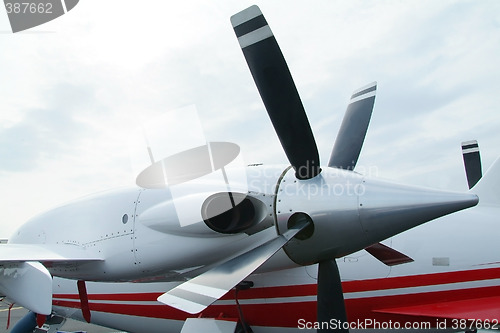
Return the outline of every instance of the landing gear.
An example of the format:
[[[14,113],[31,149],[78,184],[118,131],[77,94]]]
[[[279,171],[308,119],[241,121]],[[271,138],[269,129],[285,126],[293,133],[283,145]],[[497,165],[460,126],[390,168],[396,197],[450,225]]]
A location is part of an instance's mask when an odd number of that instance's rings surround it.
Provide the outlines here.
[[[239,316],[239,320],[236,328],[235,333],[253,333],[252,329],[251,328],[246,322],[244,319],[243,312],[239,303],[238,298],[238,294],[240,290],[245,290],[249,289],[255,285],[252,281],[241,281],[235,288],[235,300],[237,307]]]

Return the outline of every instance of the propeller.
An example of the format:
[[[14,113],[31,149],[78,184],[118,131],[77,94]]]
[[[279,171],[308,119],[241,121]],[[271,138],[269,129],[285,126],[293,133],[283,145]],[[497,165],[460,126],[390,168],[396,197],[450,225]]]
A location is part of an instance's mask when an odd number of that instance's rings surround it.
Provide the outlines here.
[[[321,172],[319,161],[319,155],[315,140],[307,117],[304,108],[285,60],[278,44],[260,9],[256,6],[252,6],[247,9],[231,17],[231,22],[254,80],[272,123],[287,157],[294,169],[296,177],[301,180],[313,178]]]
[[[318,149],[304,108],[290,72],[280,48],[267,22],[259,8],[254,5],[231,17],[231,22],[254,80],[272,123],[287,157],[295,171],[296,179],[305,180],[313,178],[321,172]],[[374,95],[376,83],[358,92],[354,93],[336,142],[332,156],[334,161],[341,161],[353,159],[357,160],[367,129],[374,101]],[[344,322],[347,321],[340,277],[335,259],[319,262],[318,271],[318,300],[317,305],[318,321],[328,322],[333,318]],[[350,146],[353,142],[360,147],[351,150]],[[373,97],[367,100],[367,96]],[[362,123],[357,125],[361,119]]]
[[[257,6],[253,6],[233,16],[231,22],[258,90],[287,157],[295,171],[296,178],[303,180],[313,178],[321,172],[318,151],[310,125],[294,82],[280,48],[264,16]],[[377,83],[374,82],[353,92],[334,145],[328,166],[352,171],[356,165],[366,134],[374,105]],[[319,261],[318,272],[318,292],[317,313],[319,322],[328,322],[333,319],[343,322],[347,321],[340,277],[335,260]],[[377,250],[384,246],[384,255],[391,256],[400,255],[411,260],[402,254],[377,242],[369,248],[369,252],[384,263]],[[409,262],[400,260],[393,263]],[[348,331],[341,328],[340,331]]]
[[[205,272],[181,284],[159,297],[159,301],[187,312],[198,313],[214,302],[261,266],[278,251],[283,249],[289,258],[297,264],[306,265],[318,263],[317,300],[317,318],[321,328],[318,332],[349,331],[345,324],[347,320],[340,275],[335,258],[367,248],[370,253],[387,265],[393,265],[408,262],[412,259],[378,242],[433,219],[476,205],[479,199],[475,195],[437,191],[367,179],[354,172],[338,170],[332,168],[353,170],[358,159],[370,120],[376,92],[376,82],[358,90],[353,93],[332,152],[328,167],[321,171],[318,151],[308,119],[287,65],[274,36],[259,8],[252,6],[231,17],[231,22],[254,80],[285,153],[295,172],[283,171],[275,190],[273,213],[278,236],[265,242],[259,233],[251,235],[256,240],[255,244]],[[334,193],[338,187],[346,191],[341,194]],[[332,321],[338,323],[336,330],[329,325]],[[346,193],[349,188],[354,193]]]

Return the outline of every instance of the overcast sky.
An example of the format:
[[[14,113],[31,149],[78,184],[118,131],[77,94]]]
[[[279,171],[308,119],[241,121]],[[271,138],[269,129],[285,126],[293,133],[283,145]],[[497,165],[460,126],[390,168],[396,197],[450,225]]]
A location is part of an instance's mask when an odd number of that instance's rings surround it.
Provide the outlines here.
[[[129,157],[129,141],[137,125],[156,119],[170,110],[195,104],[207,140],[236,142],[240,145],[246,163],[287,163],[260,99],[229,21],[230,16],[254,3],[247,1],[172,1],[80,0],[79,4],[64,16],[23,33],[11,34],[6,11],[0,11],[0,193],[2,204],[0,238],[8,238],[18,226],[34,215],[69,200],[105,189],[134,184],[135,176]],[[461,141],[478,139],[485,171],[500,154],[500,62],[500,1],[310,1],[269,1],[258,3],[278,40],[299,90],[318,144],[322,161],[326,163],[352,91],[373,81],[378,81],[378,90],[372,119],[358,165],[358,171],[370,170],[370,174],[400,182],[461,191],[467,190],[460,148]]]

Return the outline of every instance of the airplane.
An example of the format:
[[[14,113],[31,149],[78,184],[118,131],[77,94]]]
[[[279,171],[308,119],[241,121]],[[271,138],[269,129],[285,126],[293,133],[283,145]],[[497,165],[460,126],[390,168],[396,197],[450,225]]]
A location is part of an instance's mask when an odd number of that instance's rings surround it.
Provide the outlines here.
[[[239,146],[228,142],[211,142],[152,162],[137,178],[138,187],[114,190],[86,197],[51,210],[30,220],[16,231],[7,244],[0,245],[0,294],[32,311],[10,331],[20,333],[31,332],[52,317],[73,318],[130,332],[296,332],[305,330],[346,332],[361,329],[442,329],[470,331],[480,328],[498,329],[500,314],[500,262],[497,251],[496,222],[499,211],[500,160],[496,161],[483,176],[466,161],[466,170],[476,182],[466,194],[398,184],[361,175],[355,169],[371,118],[377,86],[375,82],[354,91],[326,166],[320,164],[318,150],[305,111],[282,53],[266,20],[257,6],[252,6],[230,17],[233,28],[264,104],[290,165],[267,165],[253,164],[243,168],[245,179],[241,182],[229,182],[226,176],[232,172],[227,165],[239,154]],[[224,175],[224,186],[215,186],[211,175],[217,173]],[[464,156],[476,148],[465,143]]]

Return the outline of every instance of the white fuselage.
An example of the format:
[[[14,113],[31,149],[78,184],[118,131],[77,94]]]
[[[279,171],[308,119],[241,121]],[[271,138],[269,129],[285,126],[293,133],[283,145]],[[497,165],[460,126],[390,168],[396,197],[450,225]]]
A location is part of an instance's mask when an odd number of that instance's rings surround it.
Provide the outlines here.
[[[381,324],[389,322],[386,317],[376,315],[372,310],[393,306],[408,306],[422,303],[422,298],[427,302],[440,302],[444,300],[466,300],[472,297],[500,297],[500,256],[496,232],[498,225],[498,208],[478,206],[463,212],[440,218],[432,223],[420,226],[383,242],[413,258],[414,262],[391,267],[385,265],[363,250],[337,259],[343,283],[348,315],[351,321],[370,319]],[[301,332],[307,323],[314,323],[316,307],[316,283],[317,265],[313,265],[281,271],[251,275],[247,279],[255,284],[250,290],[240,292],[239,299],[245,318],[250,324],[254,332]],[[154,282],[150,283],[87,283],[92,314],[92,322],[130,332],[179,332],[187,315],[156,301],[156,297],[179,283]],[[79,306],[78,294],[75,280],[55,278],[54,283],[54,310],[61,315],[83,320]],[[221,313],[228,317],[237,317],[236,305],[232,294],[216,302],[203,313],[204,317],[216,317]],[[413,322],[415,318],[399,316],[396,320],[414,325],[426,324],[421,322]],[[281,258],[287,257],[282,251],[276,255]],[[450,319],[448,326],[453,325]]]
[[[316,232],[324,234],[310,240],[312,248],[317,241],[331,252],[319,254],[320,258],[333,254],[337,259],[342,277],[349,320],[365,318],[391,297],[393,304],[399,304],[395,297],[402,297],[409,305],[413,295],[446,292],[468,288],[483,288],[484,283],[500,287],[500,256],[496,234],[499,207],[482,205],[444,217],[387,239],[384,221],[373,220],[382,226],[363,224],[362,216],[389,211],[387,204],[381,202],[401,202],[402,208],[408,205],[396,197],[363,197],[357,185],[366,184],[362,194],[389,187],[384,183],[368,180],[351,171],[325,171],[305,191],[300,182],[287,188],[285,182],[292,178],[287,168],[255,166],[247,168],[247,194],[259,203],[256,223],[247,233],[221,234],[209,228],[198,215],[202,199],[211,194],[212,185],[189,184],[174,195],[172,189],[123,189],[91,196],[58,208],[33,219],[19,229],[11,239],[10,243],[67,244],[83,248],[94,256],[104,258],[103,262],[93,262],[76,265],[71,269],[56,265],[48,268],[53,276],[53,310],[60,315],[81,319],[80,302],[75,280],[86,280],[93,322],[131,332],[179,332],[188,315],[155,301],[158,296],[176,286],[182,281],[272,238],[284,231],[286,218],[303,207],[315,207],[310,214],[314,221],[325,221],[315,225]],[[289,331],[300,328],[299,320],[314,321],[316,310],[316,265],[300,266],[295,262],[305,263],[316,259],[295,253],[298,241],[282,249],[247,279],[254,283],[254,287],[240,292],[239,296],[245,318],[255,331],[271,332]],[[362,250],[364,244],[355,237],[358,228],[369,244],[386,239],[384,243],[415,259],[412,263],[389,267]],[[232,291],[203,312],[204,317],[214,318],[221,314],[236,319],[238,315]],[[463,271],[477,271],[477,279],[466,281],[438,274]],[[436,275],[438,283],[419,285],[419,279]],[[409,278],[414,288],[391,287],[391,283],[406,285]],[[337,184],[342,185],[342,196],[332,192]],[[339,217],[339,229],[332,220],[336,216],[346,216],[343,222]],[[407,193],[407,187],[397,186],[395,193]],[[329,202],[324,197],[324,188],[329,190]],[[185,212],[192,220],[180,218]],[[242,193],[240,183],[233,188]],[[481,277],[482,272],[488,272],[488,278]],[[495,273],[499,278],[490,278]]]

